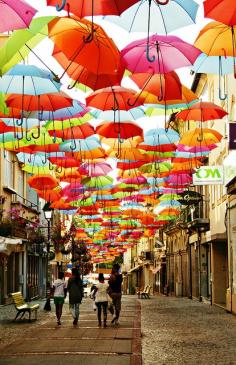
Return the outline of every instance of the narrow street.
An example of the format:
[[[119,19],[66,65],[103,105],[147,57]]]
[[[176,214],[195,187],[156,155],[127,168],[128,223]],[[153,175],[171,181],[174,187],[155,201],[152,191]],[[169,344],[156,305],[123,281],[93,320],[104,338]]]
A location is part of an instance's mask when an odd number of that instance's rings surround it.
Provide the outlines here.
[[[45,364],[58,365],[67,363],[81,365],[117,364],[122,365],[151,365],[188,364],[195,365],[199,364],[210,365],[231,365],[236,364],[236,317],[215,306],[208,305],[184,298],[156,296],[149,299],[138,300],[133,296],[124,296],[123,300],[121,321],[119,327],[98,328],[96,314],[92,309],[92,303],[90,299],[85,299],[81,307],[80,325],[75,329],[66,303],[62,320],[62,326],[58,327],[55,322],[54,311],[47,313],[40,311],[38,321],[29,324],[26,320],[14,324],[1,315],[0,325],[1,343],[0,347],[1,355],[0,365],[32,365]],[[8,326],[12,331],[7,343],[4,332]],[[0,308],[1,314],[9,310],[10,306]],[[141,358],[141,338],[142,340],[142,361]],[[14,312],[10,312],[11,318],[13,318]]]
[[[85,299],[81,307],[80,319],[78,328],[72,325],[72,317],[68,308],[68,304],[64,305],[64,310],[62,318],[62,326],[57,326],[54,311],[45,314],[47,321],[40,316],[40,323],[37,327],[36,321],[26,325],[28,327],[32,325],[32,331],[28,331],[22,335],[19,330],[17,338],[14,342],[0,348],[1,355],[0,364],[3,365],[42,365],[47,364],[56,365],[68,363],[71,365],[98,365],[102,364],[111,365],[141,365],[141,342],[140,319],[140,303],[133,297],[123,297],[123,303],[122,314],[119,327],[109,325],[107,329],[97,327],[97,323],[96,312],[93,311],[91,298]],[[18,326],[25,328],[26,321],[24,320],[22,324],[18,321]],[[8,326],[11,326],[10,321]]]

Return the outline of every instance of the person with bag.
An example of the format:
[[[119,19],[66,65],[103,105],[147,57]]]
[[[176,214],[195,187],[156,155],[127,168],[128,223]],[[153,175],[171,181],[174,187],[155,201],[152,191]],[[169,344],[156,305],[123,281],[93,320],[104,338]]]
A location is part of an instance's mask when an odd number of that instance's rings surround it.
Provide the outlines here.
[[[98,325],[100,328],[102,325],[101,314],[103,309],[103,327],[106,328],[107,326],[107,317],[108,299],[108,295],[107,291],[109,286],[104,280],[104,276],[103,273],[99,273],[98,279],[99,283],[96,285],[95,294],[95,303],[97,307]]]
[[[112,270],[108,283],[109,283],[109,287],[108,292],[111,297],[113,301],[113,305],[115,309],[115,316],[110,323],[118,325],[119,315],[120,317],[121,306],[122,286],[122,280],[123,282],[122,274],[120,274],[120,268],[119,264],[114,264]]]
[[[64,301],[64,299],[66,296],[67,289],[66,287],[66,283],[64,279],[64,274],[63,272],[59,272],[58,277],[58,279],[54,281],[52,289],[53,294],[54,298],[54,302],[56,309],[57,324],[60,325],[61,325],[61,318]]]
[[[73,325],[77,325],[78,324],[79,316],[79,307],[81,303],[83,296],[83,283],[80,277],[80,276],[79,272],[77,268],[72,268],[72,276],[68,281],[67,289],[69,293],[69,305],[73,318]]]

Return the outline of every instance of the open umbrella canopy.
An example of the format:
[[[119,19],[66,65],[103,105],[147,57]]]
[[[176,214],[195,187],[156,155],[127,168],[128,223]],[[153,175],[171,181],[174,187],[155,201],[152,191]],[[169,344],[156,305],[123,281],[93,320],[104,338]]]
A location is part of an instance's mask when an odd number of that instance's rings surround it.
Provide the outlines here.
[[[221,119],[228,114],[223,108],[213,103],[207,102],[200,102],[192,105],[187,109],[185,109],[177,113],[175,117],[185,121],[190,120],[201,121],[205,121],[217,119]]]
[[[52,6],[56,6],[56,9],[59,11],[65,8],[69,12],[71,12],[81,18],[88,16],[95,15],[109,15],[107,14],[119,15],[129,7],[138,1],[136,0],[104,0],[100,2],[96,1],[79,0],[63,0],[61,6],[58,5],[58,0],[47,0],[47,5]]]
[[[175,36],[151,35],[149,41],[148,55],[147,52],[147,40],[146,38],[134,41],[126,46],[121,52],[122,57],[128,70],[132,72],[149,72],[151,70],[156,73],[167,73],[179,68],[192,65],[201,52],[197,48]]]
[[[4,75],[0,79],[0,92],[7,94],[11,94],[13,93],[18,94],[37,95],[49,93],[54,93],[58,92],[61,86],[60,82],[56,82],[54,79],[54,75],[48,71],[33,65],[17,65],[12,68]]]
[[[48,29],[47,26],[50,21],[56,17],[53,16],[47,16],[43,17],[39,17],[32,19],[28,29],[20,29],[15,31],[10,35],[5,43],[1,48],[0,57],[0,74],[4,74],[6,72],[18,63],[22,62],[22,59],[25,59],[32,49],[46,37],[48,33]]]
[[[140,32],[147,32],[149,27],[151,32],[154,32],[160,34],[165,34],[184,26],[191,24],[195,21],[196,14],[199,6],[195,1],[191,0],[186,1],[182,0],[163,1],[147,0],[140,1],[136,1],[134,5],[130,7],[119,17],[106,17],[105,19],[110,21],[124,28],[129,31]]]
[[[139,127],[136,123],[132,122],[121,122],[117,123],[111,122],[103,122],[97,126],[96,131],[97,134],[104,137],[115,138],[127,139],[136,136],[141,136],[143,135],[143,131],[141,127]]]
[[[66,69],[69,69],[71,61],[76,62],[94,73],[101,74],[111,74],[118,70],[121,64],[120,53],[117,47],[110,37],[105,32],[102,27],[96,24],[92,24],[89,20],[83,19],[79,20],[71,17],[60,17],[62,18],[57,18],[51,21],[49,25],[49,36],[53,41],[57,47],[59,49],[65,54],[69,61]],[[93,38],[90,42],[92,31],[93,33]]]
[[[236,3],[231,1],[232,0],[205,0],[204,3],[204,13],[205,17],[207,17],[223,23],[231,26],[236,25]]]
[[[15,29],[26,28],[28,27],[34,15],[36,14],[37,10],[31,6],[23,0],[17,0],[17,2],[14,0],[1,0],[0,5],[0,32],[11,31]]]

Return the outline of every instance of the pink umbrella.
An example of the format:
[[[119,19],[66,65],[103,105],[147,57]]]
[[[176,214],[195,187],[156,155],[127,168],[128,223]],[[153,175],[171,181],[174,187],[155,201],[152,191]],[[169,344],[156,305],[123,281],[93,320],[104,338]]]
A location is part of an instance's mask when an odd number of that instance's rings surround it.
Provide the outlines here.
[[[167,181],[169,185],[187,185],[192,183],[192,177],[188,174],[184,173],[182,174],[177,174],[179,175],[174,174],[170,174]]]
[[[214,144],[206,146],[187,146],[182,144],[178,144],[177,149],[177,151],[193,153],[203,152],[208,151],[210,151],[218,147],[216,144]]]
[[[147,184],[147,179],[143,176],[138,176],[134,178],[120,179],[119,178],[119,182],[127,184],[133,184],[138,185]]]
[[[147,44],[147,38],[135,41],[126,46],[121,52],[122,57],[126,65],[126,68],[132,72],[148,72],[152,71],[155,73],[165,73],[170,72],[178,68],[189,66],[193,64],[198,56],[202,53],[202,52],[192,45],[175,36],[152,35],[149,40],[149,44]]]
[[[29,5],[28,3],[23,0],[0,0],[0,32],[4,32],[28,27],[34,15],[36,14],[37,10]]]
[[[81,174],[82,175],[86,175],[92,177],[102,176],[106,175],[110,172],[112,171],[112,167],[107,163],[105,162],[89,163],[85,162],[80,166],[78,170]]]

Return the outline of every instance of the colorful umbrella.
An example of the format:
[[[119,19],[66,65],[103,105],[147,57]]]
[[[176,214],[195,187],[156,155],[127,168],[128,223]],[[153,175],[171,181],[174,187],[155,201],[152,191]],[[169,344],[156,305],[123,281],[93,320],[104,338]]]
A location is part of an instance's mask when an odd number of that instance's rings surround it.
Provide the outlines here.
[[[236,25],[236,4],[234,1],[228,0],[205,0],[204,3],[204,13],[205,17],[211,18],[217,21],[221,22],[230,26]]]
[[[139,0],[105,0],[101,1],[87,0],[62,0],[61,5],[59,4],[59,0],[47,0],[47,5],[56,6],[56,9],[59,11],[65,8],[69,11],[81,18],[88,16],[101,15],[109,15],[107,14],[119,15],[129,7]]]
[[[31,6],[23,0],[2,0],[0,3],[0,33],[2,32],[11,31],[15,29],[19,29],[28,27],[34,15],[36,14],[37,10]]]
[[[95,91],[86,98],[86,106],[93,107],[102,110],[111,110],[115,111],[120,110],[128,110],[132,108],[143,104],[142,97],[138,98],[136,96],[136,91],[126,88],[119,86],[110,87]]]
[[[136,136],[141,136],[141,138],[143,134],[143,130],[136,123],[132,122],[121,122],[117,123],[111,122],[103,122],[97,126],[96,131],[97,134],[104,137],[110,138],[127,139]]]
[[[105,19],[110,21],[124,28],[129,31],[140,32],[146,32],[148,31],[160,34],[165,34],[177,29],[193,23],[195,22],[196,15],[199,5],[195,1],[191,0],[186,1],[182,0],[160,1],[160,0],[144,0],[135,2],[138,4],[135,4],[129,8],[119,17],[113,17],[107,16]]]
[[[155,73],[166,73],[179,68],[192,65],[201,52],[197,48],[175,36],[170,36],[152,35],[150,38],[149,47],[147,47],[146,38],[144,39],[134,41],[126,46],[121,52],[122,57],[128,70],[132,72],[150,72],[150,70]]]
[[[199,121],[203,122],[205,121],[217,119],[221,119],[228,114],[223,108],[213,103],[207,102],[200,102],[192,105],[187,109],[185,109],[176,114],[176,118],[186,121],[189,120]]]
[[[114,42],[111,39],[99,25],[93,24],[88,20],[84,19],[79,20],[72,18],[65,18],[63,17],[52,20],[49,25],[49,36],[53,41],[57,47],[59,49],[65,54],[69,61],[64,73],[69,69],[71,62],[75,62],[87,68],[88,70],[98,74],[113,74],[114,70],[118,70],[120,66],[120,53]],[[93,32],[93,38],[90,36]]]

